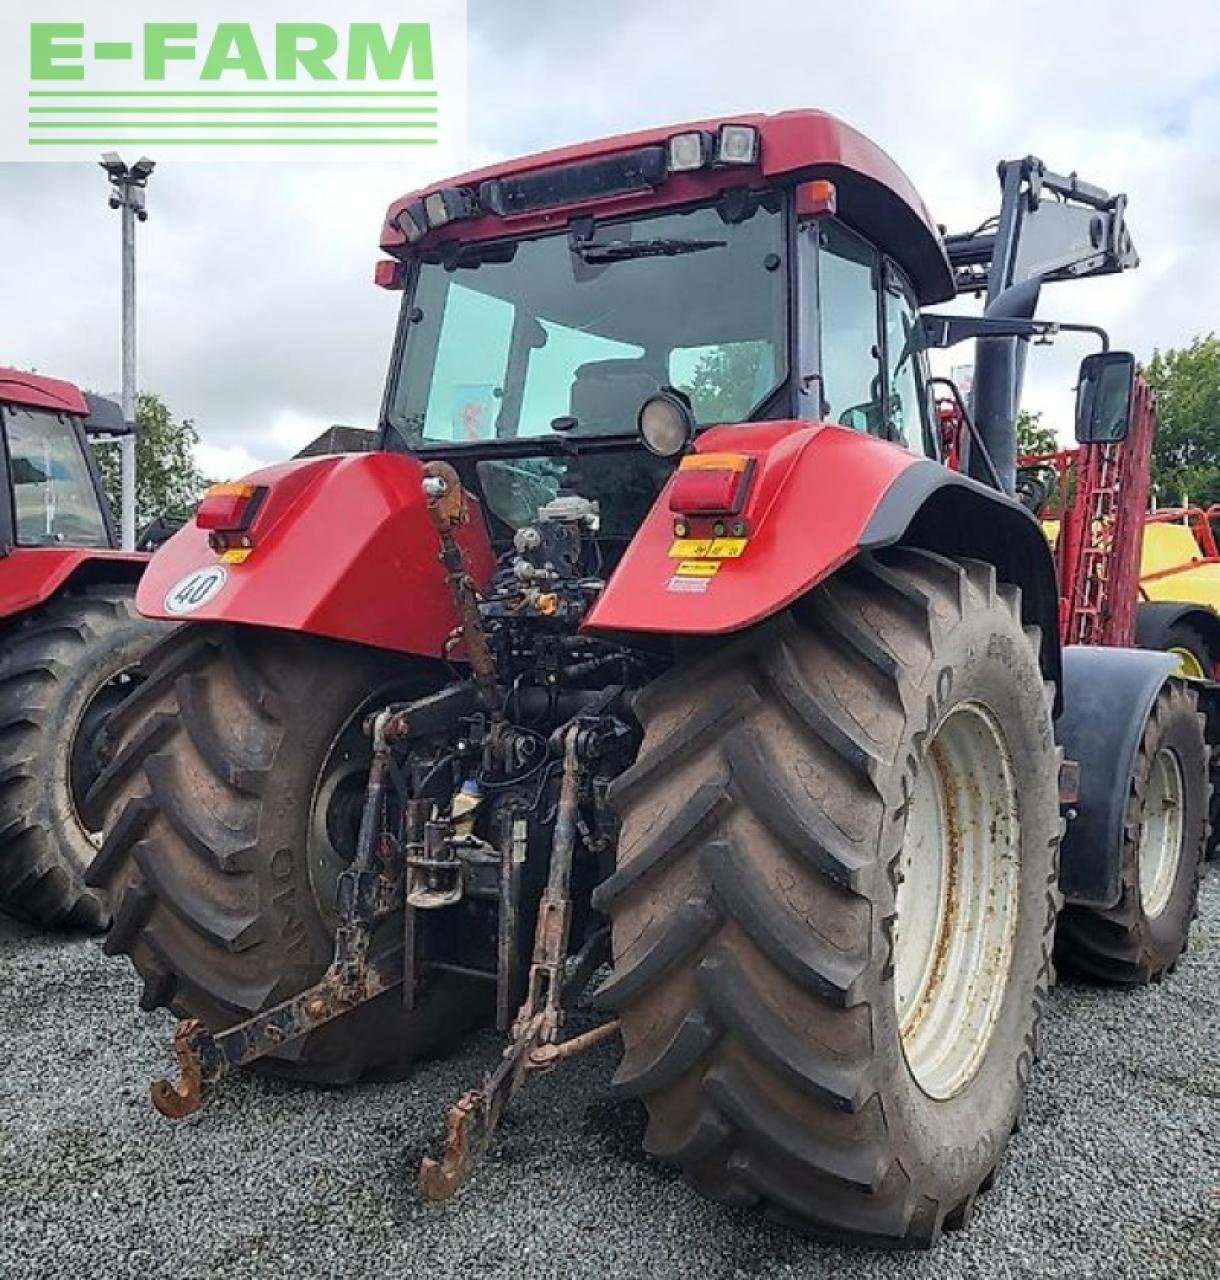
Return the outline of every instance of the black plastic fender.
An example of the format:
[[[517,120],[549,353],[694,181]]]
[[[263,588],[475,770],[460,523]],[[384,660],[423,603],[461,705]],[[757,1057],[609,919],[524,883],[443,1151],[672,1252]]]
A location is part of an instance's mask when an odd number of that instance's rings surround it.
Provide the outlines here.
[[[1056,723],[1056,736],[1067,757],[1080,765],[1079,799],[1069,819],[1061,849],[1060,886],[1067,902],[1105,908],[1116,906],[1121,893],[1120,869],[1125,811],[1135,759],[1154,700],[1177,665],[1172,655],[1144,650],[1069,645],[1062,651],[1063,709]]]
[[[1168,632],[1178,623],[1187,623],[1201,634],[1215,654],[1220,654],[1220,616],[1209,606],[1195,602],[1159,601],[1142,601],[1137,605],[1135,643],[1142,648],[1158,650],[1165,647],[1164,641]]]

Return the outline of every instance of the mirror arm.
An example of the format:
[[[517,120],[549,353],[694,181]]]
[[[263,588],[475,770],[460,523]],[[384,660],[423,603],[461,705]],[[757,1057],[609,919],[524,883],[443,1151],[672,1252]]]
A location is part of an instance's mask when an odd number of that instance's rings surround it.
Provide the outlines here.
[[[1102,352],[1110,351],[1110,339],[1106,330],[1097,325],[1046,320],[1008,319],[981,316],[943,315],[927,313],[920,316],[917,331],[922,349],[946,349],[968,340],[980,337],[1052,338],[1062,332],[1077,332],[1091,334],[1098,338]]]

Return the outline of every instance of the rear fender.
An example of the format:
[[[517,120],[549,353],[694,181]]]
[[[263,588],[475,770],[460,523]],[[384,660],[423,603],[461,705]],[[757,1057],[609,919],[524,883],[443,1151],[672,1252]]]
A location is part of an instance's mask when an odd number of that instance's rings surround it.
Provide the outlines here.
[[[1121,863],[1129,784],[1147,719],[1157,696],[1176,666],[1172,655],[1143,650],[1068,645],[1063,652],[1064,709],[1056,725],[1056,737],[1067,758],[1080,764],[1079,798],[1061,844],[1060,887],[1067,902],[1108,909],[1116,905],[1121,894]]]
[[[1213,608],[1193,601],[1140,601],[1137,607],[1135,642],[1140,648],[1159,649],[1164,648],[1164,640],[1169,630],[1179,624],[1187,624],[1200,633],[1207,642],[1213,654],[1220,655],[1220,617]]]
[[[266,468],[247,477],[250,482],[268,487],[250,530],[254,548],[241,563],[224,562],[209,546],[207,533],[192,520],[155,554],[137,593],[138,610],[147,617],[179,621],[231,622],[299,631],[417,655],[440,656],[458,621],[438,556],[439,548],[422,493],[423,467],[419,460],[401,453],[379,452],[305,459]],[[480,507],[471,500],[469,522],[459,530],[458,539],[477,587],[487,587],[493,568],[493,555]]]
[[[708,635],[736,632],[773,615],[820,583],[859,552],[902,544],[990,561],[1004,578],[1022,587],[1025,622],[1041,628],[1043,669],[1057,684],[1059,672],[1058,597],[1051,551],[1036,521],[1020,505],[971,479],[895,445],[838,426],[785,422],[712,428],[699,437],[698,452],[733,451],[755,458],[753,481],[742,515],[749,534],[740,556],[687,567],[676,550],[668,484],[642,524],[588,618],[586,627],[608,631]]]
[[[38,606],[63,590],[78,585],[106,582],[135,584],[150,559],[147,554],[101,549],[45,547],[17,547],[0,557],[0,619],[8,619]]]

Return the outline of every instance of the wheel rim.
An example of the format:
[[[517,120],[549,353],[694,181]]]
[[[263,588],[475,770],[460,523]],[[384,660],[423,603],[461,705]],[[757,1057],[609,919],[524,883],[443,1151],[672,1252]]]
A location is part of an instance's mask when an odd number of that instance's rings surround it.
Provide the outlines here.
[[[102,771],[105,763],[101,755],[101,736],[109,716],[139,683],[138,664],[133,664],[117,672],[96,689],[83,708],[68,741],[68,789],[73,816],[88,840],[96,847],[102,846],[102,832],[91,828],[83,818],[85,798]]]
[[[333,924],[336,920],[336,901],[338,878],[355,857],[361,810],[371,762],[371,743],[363,728],[364,711],[371,705],[371,700],[353,711],[334,736],[319,771],[311,803],[308,832],[307,864],[315,902],[325,918]]]
[[[1181,646],[1173,646],[1168,651],[1177,658],[1178,664],[1175,673],[1185,678],[1202,680],[1207,678],[1207,674],[1199,657],[1191,649]]]
[[[1145,914],[1152,918],[1164,911],[1172,894],[1182,856],[1184,829],[1183,797],[1184,789],[1183,773],[1176,753],[1163,747],[1154,758],[1141,822],[1138,852],[1140,897]]]
[[[936,1099],[950,1098],[968,1084],[983,1061],[1002,1008],[1010,974],[1019,909],[1020,875],[1020,832],[1017,794],[1010,754],[997,718],[981,704],[970,702],[956,707],[936,729],[910,799],[896,900],[893,949],[894,987],[900,1034],[909,1069],[923,1091]]]

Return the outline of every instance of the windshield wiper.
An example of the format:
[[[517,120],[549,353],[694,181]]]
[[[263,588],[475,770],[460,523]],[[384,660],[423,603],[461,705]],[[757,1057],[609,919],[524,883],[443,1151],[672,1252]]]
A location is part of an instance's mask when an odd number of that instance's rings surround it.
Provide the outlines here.
[[[610,263],[640,258],[674,256],[727,246],[726,240],[711,240],[667,238],[634,241],[574,241],[570,247],[584,262],[594,264]]]

